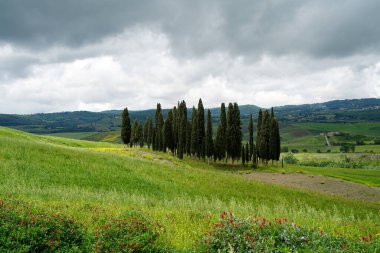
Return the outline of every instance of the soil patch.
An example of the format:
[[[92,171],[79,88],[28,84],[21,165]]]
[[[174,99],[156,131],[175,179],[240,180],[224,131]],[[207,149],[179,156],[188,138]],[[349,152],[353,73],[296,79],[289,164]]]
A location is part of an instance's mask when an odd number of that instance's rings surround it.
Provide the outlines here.
[[[287,174],[275,173],[253,172],[245,175],[247,178],[290,187],[299,188],[322,193],[329,194],[352,199],[356,199],[369,202],[380,202],[380,188],[367,186],[360,184],[324,176],[308,174],[292,173]]]

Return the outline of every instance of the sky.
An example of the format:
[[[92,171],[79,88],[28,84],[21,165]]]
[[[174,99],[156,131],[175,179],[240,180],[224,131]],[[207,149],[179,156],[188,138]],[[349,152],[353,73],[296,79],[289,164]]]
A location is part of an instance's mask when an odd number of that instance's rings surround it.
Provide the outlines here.
[[[81,110],[100,111],[127,107],[131,110],[154,108],[159,101],[165,109],[171,107],[184,99],[189,107],[198,103],[198,99],[202,98],[205,107],[219,106],[221,102],[236,102],[240,104],[252,104],[264,107],[321,102],[338,99],[380,97],[380,1],[376,0],[288,0],[267,0],[263,1],[241,0],[137,0],[67,0],[63,1],[41,0],[0,0],[0,113],[13,113],[22,114]]]

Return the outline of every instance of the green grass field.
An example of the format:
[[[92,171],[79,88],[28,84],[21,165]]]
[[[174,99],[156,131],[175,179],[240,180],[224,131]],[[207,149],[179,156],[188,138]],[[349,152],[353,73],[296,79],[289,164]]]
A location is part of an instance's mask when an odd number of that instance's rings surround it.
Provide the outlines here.
[[[207,231],[223,211],[230,211],[242,217],[256,215],[269,218],[285,217],[301,225],[305,225],[335,234],[340,233],[346,236],[357,237],[370,234],[380,236],[380,203],[368,203],[267,184],[247,179],[236,173],[231,173],[231,169],[237,171],[241,167],[201,162],[195,159],[179,160],[168,154],[150,153],[145,149],[130,149],[118,144],[85,141],[48,136],[39,136],[0,127],[0,199],[19,199],[52,212],[59,212],[72,215],[90,230],[94,230],[103,215],[119,215],[126,210],[137,209],[164,226],[165,233],[162,239],[168,242],[178,250],[190,249],[194,241]],[[347,178],[352,177],[365,183],[379,174],[365,174],[345,169]],[[332,177],[337,172],[333,170],[328,170]],[[288,170],[299,170],[297,166]],[[322,174],[327,171],[313,171]]]

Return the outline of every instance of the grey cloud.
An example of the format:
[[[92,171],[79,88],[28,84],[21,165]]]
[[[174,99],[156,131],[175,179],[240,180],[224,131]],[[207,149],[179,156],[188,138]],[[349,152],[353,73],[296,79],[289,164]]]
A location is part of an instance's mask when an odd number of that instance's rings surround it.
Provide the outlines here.
[[[303,0],[281,1],[270,0],[266,1],[237,0],[231,1],[204,0],[184,1],[164,0],[160,1],[90,0],[69,0],[65,1],[35,0],[23,1],[22,0],[0,1],[0,40],[23,45],[27,47],[38,47],[43,48],[51,45],[76,46],[90,43],[115,34],[133,26],[148,26],[160,29],[169,37],[173,48],[177,54],[185,56],[200,55],[215,51],[220,51],[247,56],[256,56],[263,53],[280,54],[300,53],[320,57],[344,57],[356,53],[380,52],[380,14],[380,2],[376,0],[361,1],[357,0],[330,1],[324,0],[319,1]]]

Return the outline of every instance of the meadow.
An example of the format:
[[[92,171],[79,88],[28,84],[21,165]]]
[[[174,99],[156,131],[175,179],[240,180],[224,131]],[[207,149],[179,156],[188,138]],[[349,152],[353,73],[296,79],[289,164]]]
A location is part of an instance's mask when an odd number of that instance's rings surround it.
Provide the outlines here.
[[[271,219],[278,217],[284,217],[301,225],[322,230],[327,233],[360,239],[364,235],[374,235],[374,240],[380,240],[380,203],[373,203],[330,196],[309,191],[278,186],[248,179],[235,172],[252,170],[251,168],[221,163],[209,163],[190,158],[179,160],[169,154],[151,152],[143,148],[131,148],[116,144],[69,139],[49,136],[39,136],[0,127],[0,198],[7,200],[19,200],[52,213],[63,213],[73,217],[90,231],[94,231],[106,216],[120,216],[128,210],[139,210],[148,217],[159,222],[165,230],[160,240],[170,245],[177,251],[187,251],[192,249],[194,243],[216,223],[220,214],[226,211],[231,212],[240,217],[256,216]],[[378,186],[379,170],[356,170],[332,168],[321,168],[301,167],[301,169],[307,172],[339,177],[361,183]],[[287,165],[285,171],[299,171],[300,165]],[[275,166],[268,166],[259,170],[282,171]]]

